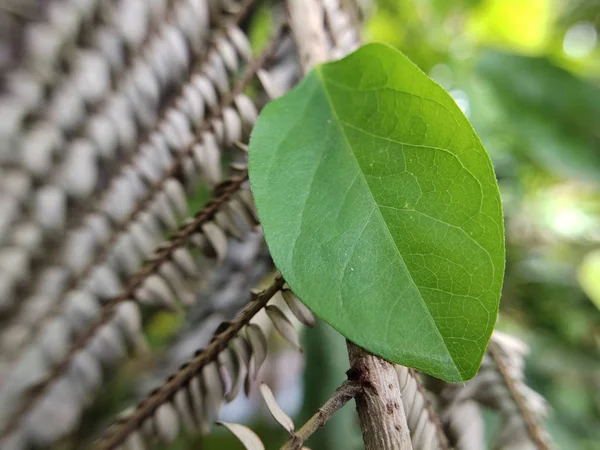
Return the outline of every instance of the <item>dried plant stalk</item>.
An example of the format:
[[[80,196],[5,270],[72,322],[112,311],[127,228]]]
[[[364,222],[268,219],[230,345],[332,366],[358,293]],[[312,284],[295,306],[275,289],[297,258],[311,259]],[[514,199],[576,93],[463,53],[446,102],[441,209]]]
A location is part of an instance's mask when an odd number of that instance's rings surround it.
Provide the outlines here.
[[[179,371],[168,379],[166,383],[154,391],[150,396],[140,403],[134,412],[116,424],[108,430],[107,435],[100,440],[95,447],[96,450],[108,450],[116,448],[131,434],[140,428],[145,420],[153,414],[159,406],[168,402],[176,393],[182,389],[208,364],[216,360],[218,356],[250,321],[283,286],[284,282],[279,275],[272,284],[255,297],[233,321],[225,324],[223,328],[218,329],[211,343],[204,349],[198,352],[196,356]]]
[[[488,348],[488,354],[493,361],[516,407],[518,414],[522,420],[529,437],[538,450],[549,450],[552,448],[549,442],[547,432],[540,426],[539,419],[532,410],[527,400],[519,388],[519,384],[523,382],[515,379],[511,375],[503,357],[501,356],[502,348],[497,339],[498,333],[496,333],[496,340],[492,339]]]

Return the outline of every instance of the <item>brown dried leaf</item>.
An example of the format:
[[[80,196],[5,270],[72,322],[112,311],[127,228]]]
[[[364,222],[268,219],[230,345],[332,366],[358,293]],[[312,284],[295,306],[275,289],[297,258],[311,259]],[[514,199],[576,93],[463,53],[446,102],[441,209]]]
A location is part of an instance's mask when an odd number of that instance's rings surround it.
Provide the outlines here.
[[[210,425],[208,419],[207,413],[206,401],[201,383],[200,377],[198,376],[192,379],[188,387],[188,391],[191,399],[190,404],[193,416],[201,432],[207,434],[210,430]]]
[[[222,179],[221,154],[215,135],[209,132],[205,132],[203,135],[203,142],[202,146],[204,150],[202,156],[203,160],[202,164],[203,173],[207,179],[207,183],[211,186],[218,184]],[[196,158],[199,158],[195,151]]]
[[[273,417],[290,435],[294,434],[295,427],[293,422],[291,418],[283,411],[277,402],[271,390],[265,383],[260,383],[260,391],[265,402],[270,412]]]
[[[193,257],[187,248],[181,247],[172,252],[172,260],[186,277],[192,278],[197,276],[197,267]]]
[[[203,75],[197,75],[192,78],[192,82],[195,87],[200,93],[202,98],[212,111],[214,112],[218,106],[217,94],[214,87],[212,83],[207,76]]]
[[[154,415],[154,427],[156,430],[157,434],[164,443],[172,443],[178,434],[180,425],[178,417],[173,407],[170,403],[164,403],[158,407]]]
[[[301,349],[299,340],[298,335],[293,325],[281,310],[277,307],[273,305],[268,305],[265,309],[267,314],[273,323],[278,332],[289,342],[297,348]]]
[[[249,370],[249,364],[251,359],[252,353],[252,349],[248,341],[242,335],[238,335],[232,340],[230,344],[230,348],[234,351],[237,356],[239,361],[243,363],[247,370]]]
[[[220,371],[226,372],[229,378],[229,385],[227,389],[227,393],[225,395],[225,401],[230,402],[237,397],[241,388],[243,376],[243,365],[238,355],[234,350],[227,348],[219,354],[218,359],[220,366]]]
[[[128,450],[146,450],[146,446],[142,437],[141,433],[137,432],[132,432],[126,440],[125,447]]]
[[[176,410],[186,430],[190,433],[194,433],[197,429],[197,428],[193,406],[193,401],[190,395],[189,385],[178,391],[174,396],[173,402]]]
[[[217,423],[225,427],[237,437],[247,450],[265,450],[265,448],[259,437],[250,429],[242,425],[222,422]]]
[[[155,245],[154,240],[150,234],[145,230],[139,222],[134,222],[129,228],[129,233],[133,240],[134,244],[138,250],[143,256],[145,258],[147,258],[153,253]]]
[[[256,121],[258,114],[256,107],[252,101],[248,97],[243,94],[238,94],[234,100],[235,105],[239,113],[243,123],[246,131],[250,130]]]
[[[262,69],[258,71],[257,76],[265,92],[269,97],[271,99],[275,99],[283,95],[284,91],[277,86],[275,84],[272,80],[269,74],[266,70]]]
[[[249,61],[252,56],[252,51],[250,43],[248,39],[244,33],[237,27],[228,27],[227,32],[229,38],[235,47],[237,51],[244,60]]]
[[[209,55],[209,62],[205,69],[206,74],[218,89],[220,95],[223,96],[227,95],[230,91],[229,78],[224,62],[218,51],[212,51]]]
[[[156,305],[174,311],[176,310],[176,302],[172,292],[164,279],[159,274],[152,274],[143,283],[141,287],[135,292],[134,297],[142,303],[150,305]]]
[[[178,220],[174,209],[171,204],[167,195],[164,191],[158,194],[158,195],[152,206],[153,211],[159,218],[166,228],[167,229],[176,229]]]
[[[227,255],[227,251],[228,247],[227,238],[225,234],[221,228],[213,222],[206,222],[201,227],[202,231],[205,235],[216,253],[218,262],[221,263]]]
[[[170,178],[165,181],[164,187],[164,191],[167,195],[171,204],[177,213],[180,218],[186,217],[187,213],[187,204],[185,192],[183,187],[179,181],[174,178]]]
[[[248,212],[254,217],[256,223],[258,223],[258,218],[253,198],[251,192],[247,189],[241,189],[237,194],[237,198],[239,198],[241,202],[245,207]]]
[[[225,144],[230,147],[234,142],[239,141],[242,137],[242,122],[240,117],[238,113],[230,105],[224,109],[223,114],[223,119],[225,131]]]
[[[200,176],[199,177],[199,172],[200,168],[196,165],[194,160],[192,156],[184,157],[182,164],[182,168],[184,184],[186,191],[188,195],[193,195],[197,189]]]
[[[315,326],[316,321],[314,316],[307,306],[299,300],[291,290],[285,289],[281,291],[282,296],[289,308],[298,320],[305,325],[311,327]]]
[[[187,289],[185,280],[179,268],[171,261],[167,261],[160,265],[159,271],[160,275],[164,278],[179,301],[184,304],[189,305],[193,304],[195,301],[195,295]]]
[[[214,219],[217,225],[228,232],[231,235],[235,237],[240,240],[243,238],[243,235],[227,213],[223,210],[220,210],[215,214]]]
[[[221,406],[225,392],[225,382],[222,378],[216,362],[211,362],[204,367],[202,371],[202,385],[204,393],[206,412],[208,417],[211,418],[216,417]]]
[[[230,73],[236,73],[239,68],[238,59],[234,45],[224,36],[222,35],[217,37],[216,42],[216,47],[226,67]]]
[[[117,307],[115,314],[115,319],[122,330],[127,341],[138,351],[144,351],[148,349],[142,329],[142,322],[140,309],[138,304],[131,300],[128,300],[120,303]]]
[[[193,126],[197,128],[204,122],[205,114],[205,103],[203,99],[202,94],[199,89],[192,85],[186,85],[183,91],[183,99],[184,103],[181,107],[187,114],[188,117]]]
[[[248,340],[252,349],[252,353],[255,364],[254,367],[254,371],[250,375],[251,379],[256,377],[266,358],[268,345],[267,340],[263,332],[257,324],[249,324],[245,329]]]
[[[223,144],[224,143],[225,131],[225,126],[223,120],[220,118],[214,118],[211,123],[216,141],[219,146]]]
[[[257,225],[255,218],[251,215],[240,201],[234,198],[228,202],[226,206],[226,210],[230,216],[232,220],[237,226],[244,235]]]
[[[202,233],[198,232],[191,235],[189,239],[190,243],[194,246],[202,251],[204,251],[205,245],[206,247],[207,241],[206,236]]]

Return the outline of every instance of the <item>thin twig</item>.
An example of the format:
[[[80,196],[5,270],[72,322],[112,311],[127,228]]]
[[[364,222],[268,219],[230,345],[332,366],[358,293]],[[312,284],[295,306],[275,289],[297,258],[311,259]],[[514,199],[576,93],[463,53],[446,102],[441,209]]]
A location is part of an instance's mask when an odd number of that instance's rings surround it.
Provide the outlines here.
[[[499,355],[497,345],[492,339],[487,350],[488,354],[494,362],[497,367],[499,373],[525,424],[525,427],[528,435],[538,450],[551,450],[552,448],[545,437],[543,429],[540,427],[536,418],[528,406],[526,401],[519,391],[517,385],[510,375],[508,369]]]
[[[334,393],[318,411],[282,446],[280,450],[300,450],[304,442],[313,434],[326,423],[328,419],[345,405],[349,401],[361,392],[363,388],[359,381],[355,380],[346,380]]]

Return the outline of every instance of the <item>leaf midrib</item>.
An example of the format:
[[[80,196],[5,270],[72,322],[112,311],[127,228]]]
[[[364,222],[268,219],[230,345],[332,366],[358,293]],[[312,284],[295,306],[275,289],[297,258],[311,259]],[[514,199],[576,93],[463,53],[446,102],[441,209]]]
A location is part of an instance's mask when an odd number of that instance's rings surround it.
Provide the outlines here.
[[[336,125],[340,130],[347,147],[355,162],[359,172],[368,189],[369,194],[375,205],[378,214],[384,225],[385,232],[387,237],[396,251],[409,276],[410,281],[418,293],[420,299],[431,319],[434,325],[435,332],[443,344],[446,351],[452,361],[458,377],[462,378],[461,372],[443,337],[440,332],[436,321],[423,297],[418,285],[415,283],[414,278],[392,236],[378,204],[374,197],[369,184],[364,174],[352,147],[342,126],[343,122],[338,115],[331,97],[326,87],[326,81],[321,68],[320,66],[314,70],[321,82],[321,87],[324,93],[332,113],[336,121]]]

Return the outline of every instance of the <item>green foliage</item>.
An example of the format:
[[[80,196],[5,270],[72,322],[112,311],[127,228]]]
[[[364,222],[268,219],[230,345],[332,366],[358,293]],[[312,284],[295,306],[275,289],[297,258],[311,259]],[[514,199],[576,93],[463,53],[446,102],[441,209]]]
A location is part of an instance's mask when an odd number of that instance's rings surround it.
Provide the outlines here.
[[[480,141],[453,99],[399,52],[383,44],[369,44],[340,61],[319,66],[291,93],[266,107],[255,127],[250,143],[250,178],[261,222],[274,261],[293,290],[319,316],[352,341],[390,361],[413,367],[445,380],[460,381],[473,377],[476,372],[495,323],[504,269],[504,234],[499,194],[491,162]]]
[[[600,127],[600,90],[543,58],[534,58],[495,52],[486,52],[479,65],[479,72],[490,83],[503,110],[506,115],[505,122],[519,137],[528,150],[527,155],[542,167],[559,176],[579,179],[583,178],[596,182],[600,182],[600,153],[596,150],[600,144],[600,136],[597,131]]]
[[[600,250],[594,250],[586,255],[578,270],[578,277],[584,291],[595,305],[600,309],[600,285],[597,280],[600,280]]]

